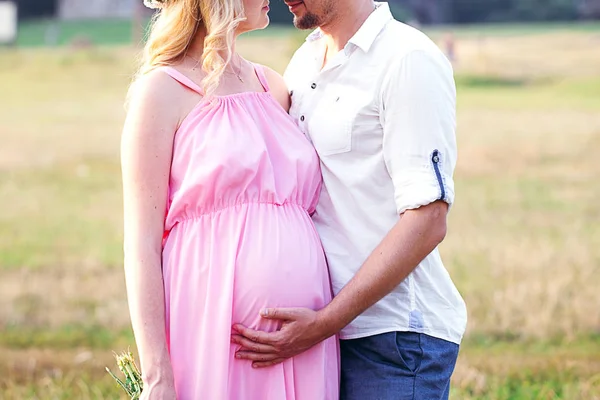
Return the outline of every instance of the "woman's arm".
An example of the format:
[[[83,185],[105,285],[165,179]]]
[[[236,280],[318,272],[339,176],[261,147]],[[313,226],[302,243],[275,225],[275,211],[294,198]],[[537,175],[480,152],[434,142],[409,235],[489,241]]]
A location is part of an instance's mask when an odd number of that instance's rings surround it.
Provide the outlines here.
[[[150,398],[149,393],[155,392],[151,398],[175,398],[172,371],[166,342],[165,323],[164,290],[162,274],[162,242],[174,135],[179,121],[178,110],[173,104],[177,88],[172,79],[162,72],[154,71],[138,81],[132,89],[128,113],[122,136],[121,153],[124,205],[124,262],[129,308],[144,380],[144,398]]]

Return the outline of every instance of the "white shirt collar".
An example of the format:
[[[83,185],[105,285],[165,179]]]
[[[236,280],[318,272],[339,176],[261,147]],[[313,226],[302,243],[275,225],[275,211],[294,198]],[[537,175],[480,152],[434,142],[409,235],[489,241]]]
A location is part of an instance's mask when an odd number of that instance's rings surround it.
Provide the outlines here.
[[[368,52],[371,46],[381,31],[390,20],[393,19],[389,6],[387,2],[375,2],[376,8],[369,16],[367,19],[355,34],[348,42],[362,49],[364,52]],[[306,41],[313,42],[322,38],[324,34],[320,29],[317,29],[307,37]]]

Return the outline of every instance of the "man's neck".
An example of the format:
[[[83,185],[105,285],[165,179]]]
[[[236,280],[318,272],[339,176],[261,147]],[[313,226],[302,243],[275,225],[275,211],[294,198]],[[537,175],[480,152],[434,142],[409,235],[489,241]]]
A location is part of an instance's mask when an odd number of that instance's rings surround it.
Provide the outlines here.
[[[356,33],[374,10],[375,6],[373,0],[355,0],[353,1],[348,1],[331,22],[320,27],[325,37],[328,50],[328,55],[332,55],[336,54],[345,47],[348,42]]]

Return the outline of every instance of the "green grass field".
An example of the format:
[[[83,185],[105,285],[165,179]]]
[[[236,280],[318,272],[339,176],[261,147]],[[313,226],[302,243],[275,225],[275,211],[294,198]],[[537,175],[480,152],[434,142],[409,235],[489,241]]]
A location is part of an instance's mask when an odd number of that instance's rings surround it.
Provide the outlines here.
[[[452,400],[587,400],[600,399],[600,239],[599,166],[595,156],[600,146],[600,36],[597,26],[575,27],[559,26],[532,27],[525,35],[490,27],[483,42],[477,28],[458,29],[456,76],[459,98],[458,121],[459,161],[455,175],[457,199],[450,215],[449,234],[440,249],[449,270],[469,307],[469,326],[455,374]],[[119,158],[119,135],[124,116],[123,99],[133,72],[134,49],[126,46],[103,46],[86,49],[38,47],[40,27],[23,27],[22,48],[0,50],[0,199],[0,326],[0,399],[118,399],[121,393],[104,371],[104,366],[113,364],[112,353],[133,346],[125,296],[121,254],[122,224]],[[292,31],[281,28],[240,38],[240,51],[249,58],[282,71],[302,36]],[[125,25],[108,34],[100,24],[96,34],[103,44],[117,43],[130,29]],[[430,33],[439,41],[446,31],[438,28]],[[65,33],[63,44],[82,31],[74,28],[72,37]]]
[[[23,22],[19,25],[16,45],[20,47],[41,47],[49,44],[46,39],[50,37],[50,44],[61,46],[69,45],[74,41],[84,38],[97,45],[126,45],[130,43],[134,35],[131,21],[120,19],[100,20],[64,21],[50,20],[28,21]],[[265,37],[289,36],[290,26],[279,26],[272,26],[265,30],[249,33],[248,37]]]
[[[69,21],[43,20],[22,22],[19,26],[17,46],[44,46],[49,31],[53,31],[49,37],[56,35],[56,45],[66,45],[79,38],[86,38],[98,45],[126,45],[132,40],[132,24],[130,20],[116,19],[115,20]],[[456,26],[441,26],[427,29],[433,36],[437,33],[451,31],[460,37],[471,37],[475,35],[498,36],[526,36],[538,34],[564,32],[600,33],[600,22],[582,22],[577,24],[569,23],[515,23],[479,24]],[[270,27],[266,30],[250,33],[249,37],[276,37],[289,35],[290,26],[279,25]]]

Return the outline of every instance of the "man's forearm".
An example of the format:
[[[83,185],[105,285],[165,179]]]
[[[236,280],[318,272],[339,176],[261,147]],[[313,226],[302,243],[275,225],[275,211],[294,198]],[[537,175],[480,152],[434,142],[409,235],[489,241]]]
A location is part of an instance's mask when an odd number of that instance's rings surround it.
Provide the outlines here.
[[[418,265],[444,238],[446,231],[446,222],[447,204],[440,202],[436,202],[420,209],[407,211],[367,259],[354,277],[340,292],[329,305],[319,312],[319,317],[328,332],[336,333],[347,325],[366,310],[388,294],[406,278]]]

